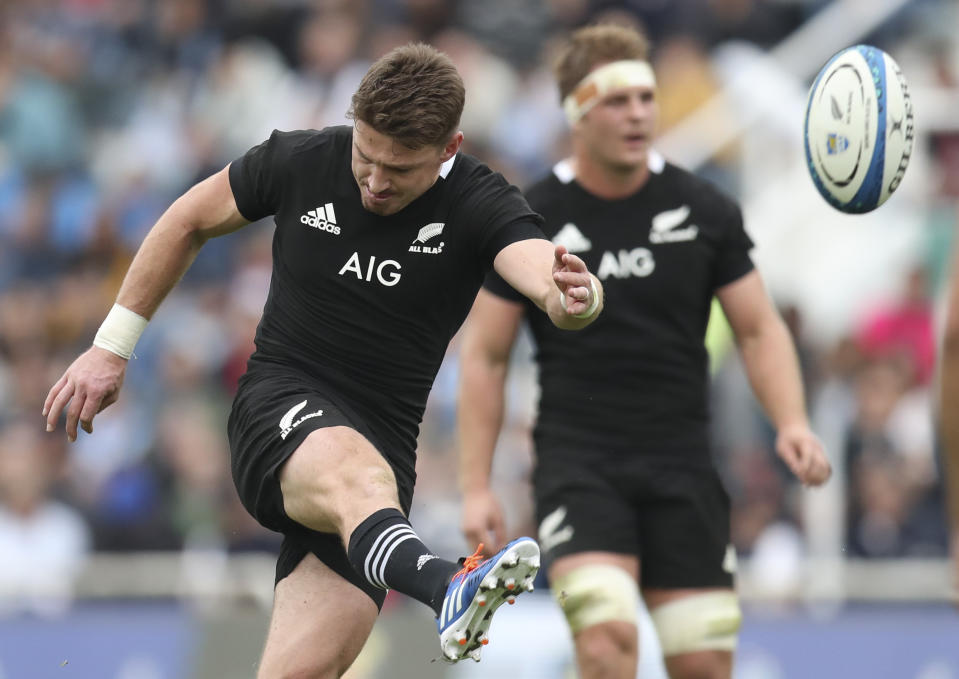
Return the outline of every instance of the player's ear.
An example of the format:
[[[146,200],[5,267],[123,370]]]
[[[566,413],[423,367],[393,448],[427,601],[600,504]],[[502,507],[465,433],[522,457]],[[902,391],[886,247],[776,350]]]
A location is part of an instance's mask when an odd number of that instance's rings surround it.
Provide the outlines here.
[[[441,157],[441,162],[445,162],[454,156],[458,151],[463,141],[464,137],[462,131],[457,131],[449,140],[443,149]]]

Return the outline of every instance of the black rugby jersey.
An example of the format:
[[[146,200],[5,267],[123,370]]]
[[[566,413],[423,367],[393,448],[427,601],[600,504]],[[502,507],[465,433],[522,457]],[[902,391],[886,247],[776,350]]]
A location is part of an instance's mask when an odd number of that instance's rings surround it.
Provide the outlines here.
[[[553,173],[526,192],[531,207],[544,215],[546,236],[580,256],[605,287],[605,310],[594,323],[575,333],[548,327],[537,314],[526,314],[536,343],[541,389],[536,439],[563,437],[586,446],[639,449],[667,452],[691,449],[707,453],[708,361],[704,337],[714,290],[747,274],[754,267],[748,253],[753,244],[744,230],[739,206],[705,181],[651,153],[649,181],[633,195],[621,200],[604,200],[589,193],[574,180],[569,162],[558,163]],[[493,272],[488,276],[484,287],[503,297],[521,302],[523,298]]]
[[[364,209],[351,167],[352,126],[340,126],[317,131],[274,132],[269,139],[232,163],[228,174],[238,209],[248,221],[274,215],[273,268],[268,298],[256,334],[256,348],[247,366],[250,371],[277,364],[305,371],[354,401],[412,449],[430,388],[450,340],[463,321],[497,252],[512,242],[542,236],[540,216],[531,211],[521,193],[476,159],[461,152],[442,166],[441,176],[431,188],[396,214],[382,217]]]

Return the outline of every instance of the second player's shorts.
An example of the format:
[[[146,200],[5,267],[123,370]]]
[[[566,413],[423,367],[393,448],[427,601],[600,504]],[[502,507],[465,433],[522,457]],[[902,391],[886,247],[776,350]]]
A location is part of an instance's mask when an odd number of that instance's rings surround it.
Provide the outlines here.
[[[233,479],[243,505],[260,524],[284,535],[277,563],[276,582],[290,574],[307,553],[312,553],[331,569],[368,594],[381,607],[387,592],[373,586],[353,569],[339,536],[310,529],[292,520],[285,512],[279,479],[280,468],[312,431],[333,426],[348,426],[365,437],[390,461],[389,455],[416,454],[396,449],[398,444],[372,430],[349,402],[327,386],[296,371],[284,368],[269,369],[259,368],[242,376],[229,419],[228,429]],[[411,505],[414,481],[391,462],[396,478],[401,508],[408,516]]]
[[[578,451],[553,448],[539,453],[533,477],[540,545],[548,562],[562,556],[588,551],[604,551],[639,556],[641,587],[668,588],[733,587],[735,559],[730,542],[730,500],[717,473],[711,465],[682,463],[663,456],[652,458],[638,452],[601,458]]]

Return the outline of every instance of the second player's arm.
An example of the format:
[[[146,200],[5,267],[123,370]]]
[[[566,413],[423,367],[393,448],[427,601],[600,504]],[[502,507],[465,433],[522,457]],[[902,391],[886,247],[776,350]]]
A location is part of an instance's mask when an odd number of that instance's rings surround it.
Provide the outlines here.
[[[481,288],[463,330],[460,351],[460,377],[457,414],[459,442],[459,483],[463,499],[462,529],[469,543],[484,543],[492,553],[502,547],[506,539],[504,521],[499,501],[490,485],[492,464],[496,443],[504,420],[505,388],[511,351],[524,313],[523,305],[499,297]]]
[[[938,421],[942,439],[942,451],[947,507],[951,529],[951,549],[953,561],[953,583],[956,595],[956,603],[959,603],[959,249],[957,249],[949,285],[945,324],[940,357],[940,397]]]
[[[777,430],[777,452],[802,482],[817,485],[826,481],[832,472],[820,442],[811,431],[805,404],[804,389],[796,349],[788,329],[768,296],[758,271],[754,270],[739,279],[720,288],[716,293],[735,335],[752,389],[767,415]]]
[[[494,261],[495,271],[515,289],[527,297],[549,316],[554,325],[563,329],[575,330],[590,324],[601,313],[603,306],[603,289],[599,280],[589,272],[581,259],[561,246],[555,246],[547,240],[534,238],[515,242],[503,248],[497,255]],[[591,311],[585,318],[576,316]]]

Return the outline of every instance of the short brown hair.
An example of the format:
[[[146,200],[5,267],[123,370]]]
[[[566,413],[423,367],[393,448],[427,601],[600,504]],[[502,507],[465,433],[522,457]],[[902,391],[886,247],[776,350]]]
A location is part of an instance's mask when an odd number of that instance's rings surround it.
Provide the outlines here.
[[[394,49],[375,62],[367,72],[353,96],[351,106],[347,114],[351,118],[368,124],[378,132],[394,139],[410,149],[416,149],[431,145],[444,145],[458,127],[465,101],[465,87],[457,70],[447,55],[424,43],[412,43]]]
[[[576,87],[597,65],[620,60],[648,60],[649,43],[645,36],[633,28],[615,24],[598,24],[582,28],[574,32],[562,50],[555,64],[554,71],[558,83],[561,102],[565,99]]]

